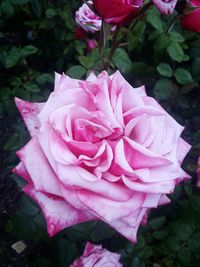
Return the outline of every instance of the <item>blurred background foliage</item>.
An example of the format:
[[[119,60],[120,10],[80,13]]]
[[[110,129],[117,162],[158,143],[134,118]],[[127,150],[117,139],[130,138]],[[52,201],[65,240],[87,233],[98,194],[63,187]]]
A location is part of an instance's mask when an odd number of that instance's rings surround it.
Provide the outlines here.
[[[74,20],[75,11],[82,1],[74,0],[67,1],[59,0],[0,0],[0,145],[1,149],[0,158],[0,256],[0,266],[5,267],[9,266],[14,267],[66,267],[81,253],[87,240],[97,243],[101,243],[111,251],[117,251],[121,253],[124,266],[131,267],[190,267],[199,267],[200,259],[200,197],[198,189],[195,189],[195,179],[196,161],[200,148],[200,94],[200,36],[194,33],[183,31],[178,23],[173,27],[168,27],[173,18],[161,15],[153,8],[144,19],[135,24],[131,25],[129,30],[125,26],[121,31],[121,40],[122,44],[114,53],[111,64],[111,71],[117,67],[133,86],[145,85],[149,95],[153,95],[176,120],[186,127],[183,136],[193,147],[184,162],[184,169],[193,176],[193,180],[177,187],[175,193],[171,196],[172,204],[162,207],[152,213],[147,226],[140,228],[137,245],[133,245],[105,224],[100,222],[93,222],[81,224],[67,229],[53,238],[48,238],[44,219],[37,205],[21,192],[20,188],[24,185],[24,181],[11,173],[11,169],[18,161],[14,152],[27,142],[29,136],[13,102],[14,96],[31,101],[44,101],[53,89],[53,79],[54,71],[66,73],[75,78],[84,78],[90,70],[98,70],[100,63],[100,59],[97,47],[91,51],[87,50],[86,40],[77,40],[75,36],[76,26]],[[14,251],[11,246],[20,239],[26,244],[26,248],[20,255]],[[86,38],[95,38],[91,35]]]

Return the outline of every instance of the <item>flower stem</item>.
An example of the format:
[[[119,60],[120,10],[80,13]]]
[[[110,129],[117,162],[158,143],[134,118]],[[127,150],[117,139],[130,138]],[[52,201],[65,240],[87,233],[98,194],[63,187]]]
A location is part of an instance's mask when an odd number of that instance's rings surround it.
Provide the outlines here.
[[[171,32],[175,25],[177,21],[180,17],[180,14],[178,14],[175,16],[174,17],[171,21],[166,31],[167,34]]]

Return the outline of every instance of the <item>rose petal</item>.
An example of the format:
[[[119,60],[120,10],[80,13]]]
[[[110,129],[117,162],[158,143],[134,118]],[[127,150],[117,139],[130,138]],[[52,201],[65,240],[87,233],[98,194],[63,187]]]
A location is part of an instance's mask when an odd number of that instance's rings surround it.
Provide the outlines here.
[[[39,114],[39,113],[42,109],[44,105],[44,103],[33,103],[25,101],[22,100],[16,97],[15,98],[15,102],[18,109],[24,121],[31,136],[33,136],[37,134],[40,128],[40,123],[37,115]]]
[[[77,224],[84,221],[93,220],[95,217],[89,213],[85,212],[81,212],[81,211],[74,208],[70,205],[64,200],[51,197],[49,197],[45,194],[41,192],[37,192],[34,188],[33,186],[27,185],[23,188],[24,191],[36,201],[42,210],[47,224],[48,234],[51,236],[55,235],[58,232],[72,225]]]

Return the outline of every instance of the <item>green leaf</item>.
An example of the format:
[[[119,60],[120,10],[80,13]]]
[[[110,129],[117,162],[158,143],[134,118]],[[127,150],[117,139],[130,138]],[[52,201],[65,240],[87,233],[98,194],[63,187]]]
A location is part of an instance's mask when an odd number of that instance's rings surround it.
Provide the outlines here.
[[[37,93],[40,92],[40,89],[37,85],[30,82],[27,83],[23,85],[24,89],[28,91],[33,93]]]
[[[154,44],[154,49],[156,52],[160,51],[164,49],[169,45],[170,41],[170,40],[169,36],[164,34],[160,34],[157,38]]]
[[[173,76],[173,72],[171,66],[168,64],[164,63],[160,63],[157,67],[157,69],[158,73],[162,75],[163,76],[167,77],[171,77]]]
[[[177,68],[175,71],[174,75],[178,83],[179,83],[183,85],[184,85],[188,84],[192,82],[192,77],[189,71],[185,69],[181,68]]]
[[[147,20],[153,27],[161,32],[163,31],[163,27],[162,20],[159,13],[158,14],[157,10],[153,9],[149,11],[147,15]]]
[[[132,67],[132,63],[127,52],[123,49],[121,48],[117,48],[113,56],[113,61],[114,63],[117,67],[122,73],[129,73],[131,71]]]
[[[115,233],[115,231],[109,226],[105,223],[103,222],[98,222],[93,231],[91,235],[91,237],[92,241],[97,242],[98,242],[106,238],[112,238]]]
[[[172,99],[178,94],[178,90],[177,86],[170,80],[168,79],[160,79],[162,80],[158,80],[154,88],[154,93],[157,99],[162,100],[167,100]]]
[[[171,41],[176,42],[180,42],[181,43],[185,41],[185,38],[178,32],[172,32],[174,31],[170,32],[170,37]]]
[[[185,62],[191,59],[190,58],[188,55],[184,54],[182,60],[183,61]]]
[[[151,219],[148,223],[149,226],[154,230],[161,228],[162,226],[165,222],[166,221],[166,217],[162,216],[161,217],[157,217],[153,219]]]
[[[182,47],[178,44],[180,43],[172,43],[167,47],[167,51],[170,57],[174,60],[178,62],[182,62],[184,54]]]
[[[198,57],[194,59],[192,65],[192,73],[195,78],[200,76],[200,57]]]
[[[97,223],[96,221],[89,221],[84,223],[78,224],[64,230],[64,232],[68,237],[71,241],[76,242],[83,242],[84,240],[88,240],[91,236],[91,234],[94,228]]]
[[[77,256],[77,251],[76,244],[72,242],[71,242],[66,238],[64,237],[62,237],[55,240],[55,246],[54,246],[56,254],[56,266],[59,267],[69,266],[72,260],[73,261]]]
[[[54,9],[50,8],[46,10],[45,13],[47,18],[51,18],[55,16],[56,16],[56,11]]]
[[[142,250],[138,253],[137,254],[139,258],[147,259],[151,257],[153,253],[153,252],[151,247],[146,245]]]
[[[41,5],[41,1],[37,0],[30,0],[33,11],[36,16],[39,17],[41,16],[42,9]]]
[[[34,203],[32,199],[25,195],[21,195],[23,196],[21,197],[19,203],[20,207],[20,211],[23,215],[28,216],[34,216],[40,211],[38,205],[37,207],[35,203]]]
[[[15,150],[16,144],[17,139],[18,141],[19,135],[18,133],[13,133],[7,140],[4,146],[4,150],[8,151],[13,150]]]
[[[32,54],[34,54],[39,50],[37,48],[31,45],[29,45],[24,47],[20,50],[21,56],[22,57],[26,57]]]
[[[80,65],[74,65],[74,66],[68,69],[67,74],[71,77],[76,79],[80,79],[81,78],[85,75],[87,70],[83,67]]]
[[[146,75],[154,70],[153,68],[149,66],[144,62],[136,62],[132,64],[132,71],[134,75],[140,75],[138,76]]]
[[[31,0],[11,0],[12,3],[16,5],[22,5],[27,3]]]
[[[6,1],[6,0],[2,2],[0,6],[1,9],[4,14],[8,16],[12,16],[14,12],[14,10],[13,6],[10,1]]]
[[[5,66],[7,69],[15,66],[18,62],[20,58],[20,56],[18,48],[14,47],[9,51],[9,52],[5,60]]]
[[[36,80],[37,84],[42,85],[44,85],[46,83],[52,83],[53,85],[54,79],[54,78],[52,74],[50,73],[42,73],[44,74],[37,75]]]
[[[181,264],[181,266],[186,267],[190,266],[191,257],[191,253],[189,249],[187,248],[182,248],[178,254],[177,259],[178,257],[178,260]]]
[[[170,235],[174,237],[180,241],[184,241],[188,239],[192,234],[194,230],[194,226],[192,222],[191,221],[187,222],[179,220],[177,220],[170,224],[169,231]],[[187,218],[190,219],[192,218]]]
[[[170,236],[166,238],[163,243],[164,247],[164,249],[170,250],[170,251],[174,252],[178,252],[180,247],[180,246],[179,242],[175,236]]]
[[[90,69],[93,65],[94,63],[94,59],[91,57],[83,56],[79,56],[78,58],[82,66],[86,68],[86,69]]]
[[[40,212],[38,215],[34,216],[24,216],[19,210],[17,214],[14,215],[11,219],[13,226],[13,234],[19,238],[21,239],[28,240],[33,240],[37,241],[45,237],[46,233],[45,226],[45,222],[43,217]],[[39,219],[40,217],[40,223],[39,221],[38,217]]]
[[[198,253],[200,250],[200,233],[195,233],[191,238],[188,243],[188,246],[190,250],[191,251],[195,253]]]
[[[138,257],[134,257],[132,261],[131,262],[131,266],[129,267],[141,267],[139,258]]]
[[[156,230],[153,234],[153,238],[155,238],[157,240],[163,240],[167,235],[168,234],[167,231],[163,230]]]
[[[140,38],[142,37],[144,33],[146,28],[146,25],[141,19],[136,25],[134,28],[133,32],[132,33],[133,35],[138,37]]]

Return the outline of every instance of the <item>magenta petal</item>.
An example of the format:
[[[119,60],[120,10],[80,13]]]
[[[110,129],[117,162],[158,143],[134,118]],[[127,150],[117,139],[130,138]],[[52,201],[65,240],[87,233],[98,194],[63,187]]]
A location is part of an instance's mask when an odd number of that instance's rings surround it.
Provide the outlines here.
[[[154,4],[157,8],[162,14],[166,14],[168,15],[172,14],[177,2],[177,0],[152,0]]]
[[[178,156],[178,159],[180,163],[182,163],[184,158],[191,148],[191,145],[186,142],[181,138],[180,137],[178,144],[177,152]]]
[[[118,201],[106,198],[97,194],[84,190],[82,190],[77,192],[79,198],[81,202],[89,208],[89,209],[94,211],[99,217],[105,221],[110,223],[112,221],[118,219],[122,217],[127,216],[143,205],[144,200],[146,196],[145,194],[134,192],[130,198],[126,201]]]
[[[135,243],[137,242],[137,231],[145,215],[148,211],[148,209],[146,208],[143,208],[139,209],[127,216],[111,222],[109,223],[111,227],[112,227],[121,234],[132,242]]]
[[[122,264],[119,262],[120,256],[119,254],[111,252],[107,250],[100,245],[92,245],[94,244],[88,242],[85,247],[85,249],[83,254],[81,257],[74,261],[72,265],[69,266],[72,267],[84,267],[82,266],[89,267],[122,267]]]
[[[74,208],[70,205],[63,199],[51,197],[41,192],[35,190],[33,186],[28,185],[23,188],[24,192],[25,192],[35,200],[41,208],[44,214],[47,225],[48,233],[51,236],[55,235],[58,232],[72,225],[80,223],[86,221],[91,220],[95,217],[94,216],[89,214],[90,213],[84,213]]]
[[[137,191],[147,193],[166,193],[164,194],[172,193],[174,189],[175,185],[175,182],[173,181],[168,181],[153,183],[145,183],[134,181],[130,181],[132,180],[124,176],[123,178],[122,178],[126,186],[131,189],[135,191]]]
[[[28,172],[36,190],[38,190],[49,193],[54,194],[59,196],[61,193],[60,188],[57,177],[56,176],[50,165],[41,148],[38,141],[37,137],[33,137],[30,142],[19,151],[17,153],[21,160],[25,166]],[[48,183],[47,181],[48,178]]]
[[[42,109],[44,105],[44,103],[33,103],[24,101],[16,97],[15,100],[16,105],[28,129],[31,136],[33,136],[38,133],[38,132],[40,128],[40,124],[39,120],[37,116]]]
[[[21,162],[11,171],[14,173],[20,176],[26,180],[27,182],[31,182],[31,179],[29,174],[26,169],[25,165]]]
[[[161,156],[160,156],[139,144],[130,139],[131,138],[124,137],[125,143],[125,145],[126,157],[128,161],[130,166],[135,169],[145,168],[150,167],[155,167],[157,166],[168,165],[172,163],[167,159]]]

